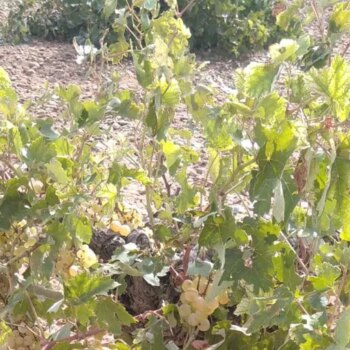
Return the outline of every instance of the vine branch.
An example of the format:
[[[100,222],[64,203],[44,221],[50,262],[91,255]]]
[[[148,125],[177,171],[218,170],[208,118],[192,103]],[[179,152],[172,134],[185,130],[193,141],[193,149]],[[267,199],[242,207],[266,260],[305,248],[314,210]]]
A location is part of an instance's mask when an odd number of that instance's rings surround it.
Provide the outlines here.
[[[63,342],[70,343],[70,342],[82,340],[95,335],[105,332],[104,330],[98,329],[90,329],[89,331],[82,333],[78,333],[72,336],[67,337],[59,340],[53,340],[48,342],[43,346],[42,350],[49,350],[53,348],[56,345]]]

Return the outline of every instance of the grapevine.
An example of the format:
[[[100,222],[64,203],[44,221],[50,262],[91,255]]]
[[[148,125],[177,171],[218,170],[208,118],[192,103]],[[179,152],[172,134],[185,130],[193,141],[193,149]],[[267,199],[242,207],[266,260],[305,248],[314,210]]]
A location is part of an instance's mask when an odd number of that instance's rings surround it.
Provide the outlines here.
[[[47,98],[59,102],[62,115],[39,117],[30,108],[43,101],[20,102],[7,71],[0,69],[0,350],[121,349],[301,349],[344,350],[350,347],[349,259],[350,223],[350,67],[347,54],[349,45],[340,46],[350,33],[350,4],[345,1],[298,1],[274,4],[273,15],[281,30],[304,28],[305,33],[297,38],[285,38],[270,46],[264,63],[251,63],[234,70],[234,85],[219,95],[200,71],[203,67],[189,51],[191,35],[182,18],[196,3],[192,1],[183,7],[176,1],[139,0],[122,2],[103,1],[98,9],[107,19],[113,18],[113,41],[106,44],[107,28],[101,35],[98,48],[74,42],[79,55],[85,55],[86,46],[92,65],[99,64],[101,85],[96,97],[87,100],[78,85],[57,86]],[[126,88],[116,68],[124,57],[131,57],[137,89]],[[120,136],[124,124],[132,129],[130,140]],[[254,28],[257,23],[249,19],[246,24]],[[309,30],[318,30],[318,35],[308,35]]]

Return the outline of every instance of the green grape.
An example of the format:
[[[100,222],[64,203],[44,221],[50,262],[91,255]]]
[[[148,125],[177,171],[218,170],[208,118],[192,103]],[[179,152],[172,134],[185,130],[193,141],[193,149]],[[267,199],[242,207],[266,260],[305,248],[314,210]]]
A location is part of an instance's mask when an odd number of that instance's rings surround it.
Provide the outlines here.
[[[189,288],[189,289],[185,291],[182,295],[183,296],[181,300],[184,303],[192,303],[198,295],[198,291],[197,290],[193,288]]]
[[[200,323],[200,319],[199,321],[198,316],[196,313],[192,313],[188,316],[187,321],[187,322],[190,326],[195,327]]]
[[[196,298],[194,298],[191,304],[192,307],[196,310],[205,310],[206,308],[206,304],[204,298],[198,295]]]
[[[208,319],[206,318],[204,319],[202,319],[199,324],[198,327],[199,330],[204,332],[209,330],[210,328],[210,323]]]
[[[182,288],[184,292],[185,290],[185,292],[190,289],[196,288],[194,283],[190,280],[185,280],[182,284]]]
[[[204,313],[200,311],[197,311],[193,314],[195,314],[199,323],[206,319],[207,319],[207,315]]]
[[[204,294],[205,293],[207,288],[208,288],[208,280],[204,277],[198,278],[200,277],[196,277],[193,282],[193,283],[198,290],[200,294]]]
[[[183,304],[178,307],[178,310],[181,318],[185,319],[189,317],[188,316],[192,313],[191,306],[188,304]]]

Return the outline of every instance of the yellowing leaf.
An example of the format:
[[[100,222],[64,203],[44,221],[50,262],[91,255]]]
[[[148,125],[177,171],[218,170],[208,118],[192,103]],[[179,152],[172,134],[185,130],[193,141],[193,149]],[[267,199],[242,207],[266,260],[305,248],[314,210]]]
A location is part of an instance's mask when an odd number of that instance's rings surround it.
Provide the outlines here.
[[[273,63],[278,64],[280,64],[285,61],[290,59],[295,58],[295,54],[299,48],[299,47],[298,43],[294,40],[290,39],[282,39],[281,42],[270,46],[269,48],[269,52]]]
[[[163,153],[164,153],[166,160],[166,162],[168,169],[172,167],[178,160],[181,153],[181,148],[173,143],[169,141],[162,141],[161,144]]]
[[[174,106],[178,104],[180,100],[181,92],[177,81],[174,79],[169,82],[168,82],[164,79],[163,78],[160,82],[160,88],[162,97],[162,101],[165,105]]]
[[[247,94],[253,97],[259,97],[263,95],[267,94],[271,92],[272,86],[278,72],[278,68],[277,68],[272,64],[268,64],[252,63],[244,69],[244,73],[246,74],[246,78],[245,87]]]
[[[344,2],[346,3],[341,3],[336,5],[330,18],[329,25],[329,31],[332,33],[336,33],[345,32],[349,30],[350,30],[350,6],[349,2]]]

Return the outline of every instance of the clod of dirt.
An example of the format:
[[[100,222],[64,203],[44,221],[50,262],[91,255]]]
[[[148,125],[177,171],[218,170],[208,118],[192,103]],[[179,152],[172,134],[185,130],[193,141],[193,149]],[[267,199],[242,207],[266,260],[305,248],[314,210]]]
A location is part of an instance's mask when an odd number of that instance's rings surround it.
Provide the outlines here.
[[[179,294],[174,286],[169,274],[160,279],[160,286],[158,287],[152,286],[145,281],[142,277],[127,276],[127,288],[125,293],[121,296],[120,300],[124,305],[130,314],[135,315],[139,315],[151,311],[157,310],[162,307],[163,301],[165,300],[169,303],[176,303],[179,298]]]
[[[162,306],[163,300],[172,303],[178,302],[179,295],[169,273],[165,276],[160,279],[160,286],[158,287],[150,285],[142,277],[128,276],[126,278],[127,287],[125,293],[121,296],[120,300],[132,315],[138,315],[150,311],[157,310]],[[123,246],[126,243],[134,243],[142,250],[150,248],[150,242],[148,237],[141,229],[133,230],[125,240],[111,231],[106,231],[94,229],[90,247],[104,262],[110,260],[116,248]]]
[[[116,248],[123,246],[126,243],[124,239],[111,231],[107,231],[99,230],[94,229],[92,239],[89,246],[100,258],[102,261],[107,262],[111,258]]]

